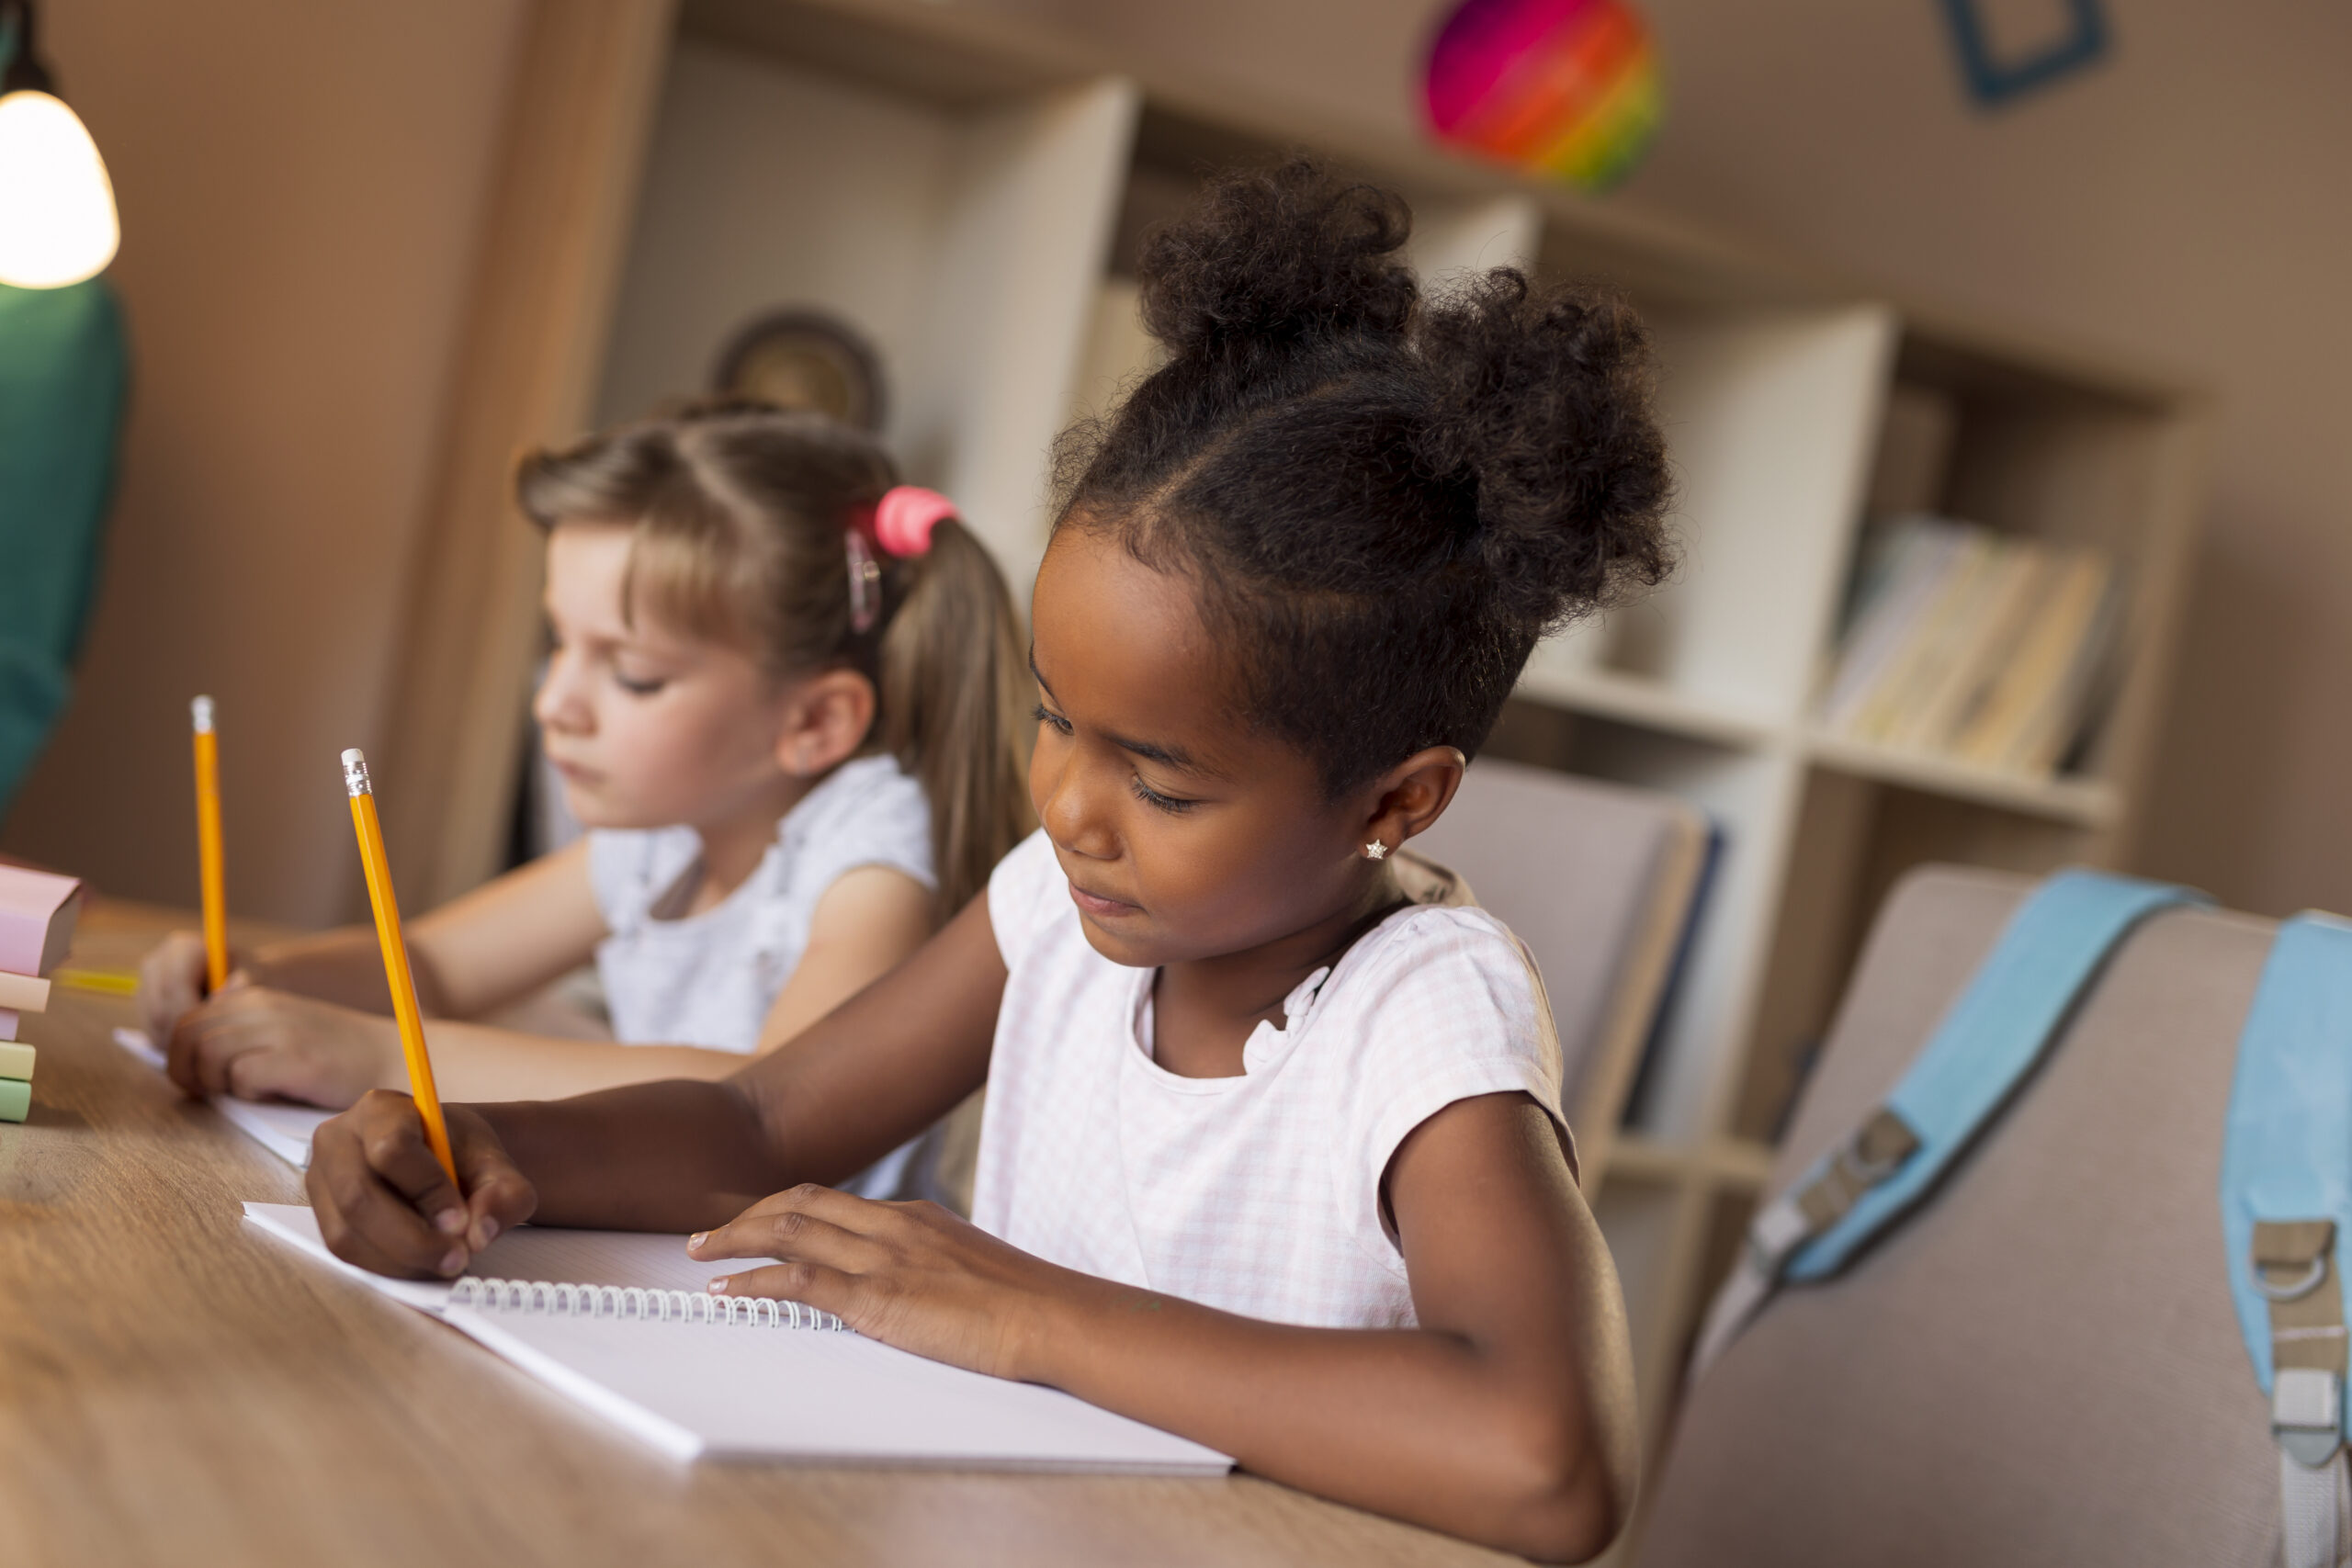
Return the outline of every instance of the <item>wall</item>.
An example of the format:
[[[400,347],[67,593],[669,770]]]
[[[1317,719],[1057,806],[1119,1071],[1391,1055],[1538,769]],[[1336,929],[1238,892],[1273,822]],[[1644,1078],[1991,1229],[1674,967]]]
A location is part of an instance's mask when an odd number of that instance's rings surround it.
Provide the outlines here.
[[[277,0],[77,0],[45,15],[52,60],[111,164],[127,236],[114,275],[131,312],[139,376],[109,564],[74,708],[0,834],[0,847],[75,867],[116,893],[187,902],[194,894],[182,736],[187,696],[206,688],[222,699],[233,903],[242,910],[307,921],[347,912],[356,883],[332,753],[378,737],[401,584],[420,519],[523,0],[435,0],[393,8]],[[2352,666],[2352,470],[2340,453],[2352,416],[2352,319],[2333,296],[2352,267],[2352,210],[2339,198],[2352,118],[2340,64],[2352,51],[2352,13],[2279,1],[2108,0],[2118,44],[2106,65],[1995,115],[1966,103],[1931,0],[1646,0],[1669,69],[1669,129],[1617,202],[1699,218],[1934,300],[2182,366],[2207,378],[2225,400],[2210,519],[2144,863],[2256,909],[2352,906],[2352,842],[2339,798],[2352,744],[2336,694]],[[1432,0],[960,0],[1382,129],[1412,123],[1411,81]]]
[[[187,699],[203,690],[220,699],[231,903],[239,912],[313,923],[347,913],[358,881],[334,754],[378,739],[401,594],[433,463],[525,0],[421,0],[394,7],[282,0],[77,0],[43,9],[51,63],[108,162],[122,217],[124,244],[113,272],[132,328],[136,381],[107,570],[74,705],[0,834],[6,849],[80,871],[109,893],[188,904],[197,897],[187,762]]]
[[[2352,206],[2342,200],[2344,156],[2352,152],[2352,11],[2281,0],[2105,0],[2116,43],[2106,63],[1994,114],[1967,101],[1933,0],[1642,0],[1658,32],[1668,75],[1668,127],[1649,161],[1611,201],[1696,219],[1905,292],[2044,333],[2113,348],[2202,377],[2223,399],[2210,513],[2143,855],[2146,869],[2199,882],[2233,903],[2274,914],[2311,904],[2352,910],[2352,728],[2340,694],[2352,671],[2352,466],[2342,456],[2352,416],[2352,316],[2338,300],[2352,266]],[[1264,95],[1306,100],[1335,120],[1394,132],[1413,124],[1419,51],[1442,5],[1428,0],[1195,0],[1180,7],[1137,0],[966,0]],[[2014,0],[1986,9],[2031,22],[2055,0]]]
[[[600,424],[628,419],[707,388],[718,348],[751,316],[785,301],[821,299],[871,336],[886,367],[900,369],[917,358],[916,334],[928,290],[927,254],[939,242],[956,124],[901,101],[689,39],[674,49],[652,142],[598,405]],[[910,402],[908,387],[887,388],[894,425]],[[810,211],[836,215],[835,220],[808,222]]]

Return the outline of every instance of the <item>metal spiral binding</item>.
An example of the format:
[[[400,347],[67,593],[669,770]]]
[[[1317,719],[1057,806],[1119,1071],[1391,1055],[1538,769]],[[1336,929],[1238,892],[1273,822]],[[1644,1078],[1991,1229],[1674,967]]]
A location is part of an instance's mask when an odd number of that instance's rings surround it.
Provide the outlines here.
[[[839,1331],[847,1326],[837,1315],[795,1302],[759,1298],[702,1295],[682,1291],[465,1277],[452,1286],[451,1303],[493,1311],[537,1313],[551,1315],[733,1325]]]

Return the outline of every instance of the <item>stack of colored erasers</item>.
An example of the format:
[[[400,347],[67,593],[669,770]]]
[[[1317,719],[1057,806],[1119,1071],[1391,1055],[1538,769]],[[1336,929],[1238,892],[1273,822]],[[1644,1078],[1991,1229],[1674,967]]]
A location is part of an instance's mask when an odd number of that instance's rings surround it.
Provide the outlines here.
[[[80,904],[80,884],[73,878],[0,864],[0,1122],[22,1122],[29,1112],[35,1049],[17,1040],[21,1013],[45,1011],[52,985],[49,977],[69,949]]]

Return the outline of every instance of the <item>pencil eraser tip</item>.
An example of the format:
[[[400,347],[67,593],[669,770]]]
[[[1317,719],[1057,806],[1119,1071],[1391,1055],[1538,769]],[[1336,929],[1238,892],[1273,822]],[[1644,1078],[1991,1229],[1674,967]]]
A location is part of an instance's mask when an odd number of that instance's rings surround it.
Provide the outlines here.
[[[213,699],[208,695],[198,695],[192,699],[191,711],[194,729],[198,732],[210,732],[213,728]]]
[[[364,765],[365,760],[363,751],[356,748],[344,750],[339,756],[343,765],[347,768],[356,765]]]

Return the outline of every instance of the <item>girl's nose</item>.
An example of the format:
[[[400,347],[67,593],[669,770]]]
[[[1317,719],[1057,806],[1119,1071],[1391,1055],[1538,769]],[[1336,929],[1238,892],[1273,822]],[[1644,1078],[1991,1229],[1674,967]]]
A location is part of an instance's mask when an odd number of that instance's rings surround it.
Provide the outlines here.
[[[561,649],[550,655],[532,703],[532,715],[542,728],[571,733],[582,732],[589,728],[586,703],[581,698],[571,662]]]
[[[1078,747],[1067,747],[1058,770],[1047,782],[1039,802],[1039,820],[1052,840],[1066,851],[1092,858],[1114,859],[1119,852],[1112,814],[1102,808],[1103,770],[1090,765]],[[1115,788],[1116,780],[1108,781]]]

